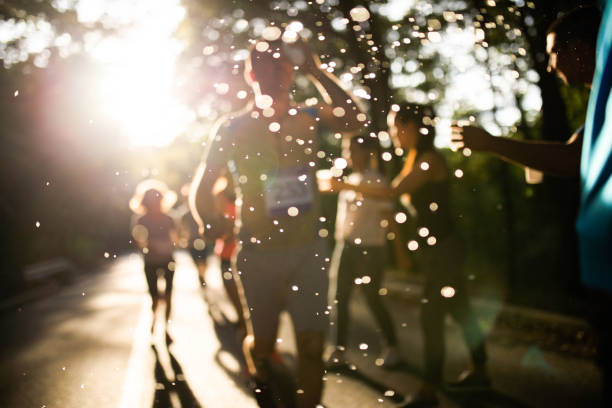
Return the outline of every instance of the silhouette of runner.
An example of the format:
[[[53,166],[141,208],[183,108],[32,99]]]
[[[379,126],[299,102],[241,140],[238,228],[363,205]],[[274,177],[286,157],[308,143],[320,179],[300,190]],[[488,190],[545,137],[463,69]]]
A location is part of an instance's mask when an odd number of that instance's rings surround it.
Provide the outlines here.
[[[171,313],[171,298],[175,265],[173,255],[173,251],[178,238],[177,229],[174,219],[167,214],[176,201],[176,194],[167,187],[165,183],[154,179],[149,179],[139,183],[129,205],[133,212],[138,215],[132,225],[132,235],[144,255],[144,269],[148,287],[152,302],[153,320],[151,328],[152,333],[156,323],[157,312],[163,299],[165,305],[165,325]],[[158,277],[163,277],[165,284],[164,294],[160,294],[158,288]],[[167,333],[167,340],[172,341]]]
[[[296,398],[298,407],[315,407],[321,400],[323,367],[322,354],[325,333],[328,327],[327,314],[327,244],[320,236],[320,200],[314,173],[321,128],[342,132],[358,130],[365,119],[354,100],[338,84],[337,78],[320,68],[320,62],[305,43],[287,44],[279,40],[259,40],[254,43],[245,66],[245,78],[255,93],[255,103],[239,114],[230,116],[221,121],[211,136],[202,164],[196,174],[192,207],[209,237],[216,238],[227,234],[233,223],[213,206],[212,187],[228,164],[232,169],[238,200],[238,238],[242,247],[237,255],[236,269],[241,281],[248,306],[250,335],[245,339],[245,351],[251,372],[262,385],[269,380],[270,359],[276,342],[280,311],[286,310],[290,313],[296,334],[298,357]],[[319,90],[323,101],[306,108],[293,104],[290,93],[295,71],[294,67],[309,78]]]

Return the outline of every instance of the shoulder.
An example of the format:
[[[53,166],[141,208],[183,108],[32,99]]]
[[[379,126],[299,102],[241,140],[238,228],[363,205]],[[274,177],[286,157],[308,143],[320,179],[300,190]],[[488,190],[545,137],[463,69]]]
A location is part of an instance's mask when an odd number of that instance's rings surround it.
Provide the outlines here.
[[[231,113],[222,115],[215,123],[212,128],[211,132],[211,136],[217,139],[223,137],[231,137],[235,132],[236,128],[248,121],[251,117],[245,113],[241,113],[233,114]]]

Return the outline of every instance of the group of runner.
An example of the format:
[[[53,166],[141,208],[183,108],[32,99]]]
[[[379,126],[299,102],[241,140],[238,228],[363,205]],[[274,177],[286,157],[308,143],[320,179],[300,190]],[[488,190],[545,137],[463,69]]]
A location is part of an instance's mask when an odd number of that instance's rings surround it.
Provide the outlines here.
[[[329,366],[345,364],[350,293],[356,281],[365,289],[366,300],[384,335],[385,346],[378,361],[385,368],[402,364],[400,346],[391,317],[380,296],[383,269],[386,262],[386,242],[394,225],[392,211],[398,197],[408,194],[417,227],[403,249],[424,251],[425,281],[420,313],[424,340],[424,385],[405,402],[404,407],[437,406],[436,389],[441,386],[444,357],[444,317],[449,313],[460,325],[473,362],[453,385],[460,387],[489,387],[490,380],[486,367],[485,338],[468,300],[466,279],[461,266],[465,251],[454,227],[449,186],[450,172],[443,155],[433,146],[437,118],[431,107],[409,103],[389,106],[388,130],[395,147],[405,155],[404,168],[389,184],[379,167],[380,147],[378,137],[366,130],[367,117],[359,102],[339,85],[337,78],[322,68],[320,61],[305,42],[287,44],[280,39],[253,41],[243,76],[254,92],[254,103],[218,122],[207,143],[204,156],[191,185],[190,207],[206,241],[238,242],[231,264],[227,255],[223,270],[225,280],[232,281],[235,306],[241,310],[245,358],[262,402],[272,379],[270,362],[276,348],[280,312],[286,310],[291,315],[297,346],[295,406],[312,408],[321,405],[324,369],[324,341],[329,328],[329,311],[336,311],[336,346],[328,362]],[[581,7],[563,16],[548,31],[549,68],[569,83],[590,84],[595,68],[595,46],[601,13],[594,7]],[[553,174],[578,175],[582,135],[581,129],[566,144],[528,143],[492,137],[479,127],[453,127],[453,141],[461,148],[492,152],[508,160]],[[163,187],[152,187],[143,193],[137,208],[145,207],[144,215],[135,223],[134,236],[145,253],[145,268],[155,311],[158,295],[151,282],[158,269],[165,273],[169,296],[174,265],[166,247],[172,240],[169,223],[163,214]],[[316,163],[323,149],[319,135],[325,131],[343,134],[344,154],[353,172],[342,180],[336,177],[316,179]],[[337,243],[333,258],[328,252],[326,221],[322,215],[321,192],[340,193],[335,236]],[[319,91],[319,102],[305,106],[294,103],[291,93],[296,71],[308,77]],[[330,275],[335,290],[328,302]],[[609,353],[603,365],[609,370]]]

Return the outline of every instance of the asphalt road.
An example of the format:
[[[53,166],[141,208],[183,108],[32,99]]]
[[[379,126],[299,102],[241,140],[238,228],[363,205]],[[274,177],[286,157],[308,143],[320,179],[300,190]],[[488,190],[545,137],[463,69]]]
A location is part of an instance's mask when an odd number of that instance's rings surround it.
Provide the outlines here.
[[[140,256],[132,255],[110,261],[103,271],[88,275],[40,300],[0,313],[0,330],[4,333],[0,341],[0,407],[131,407],[240,407],[248,408],[257,406],[246,386],[246,377],[241,366],[233,328],[225,319],[232,319],[231,309],[222,292],[218,271],[212,266],[207,277],[208,288],[204,292],[199,283],[195,267],[186,253],[178,253],[172,320],[168,328],[175,342],[167,346],[162,328],[158,326],[154,336],[150,334],[151,318]],[[535,344],[502,340],[506,337],[493,335],[488,343],[490,372],[493,382],[493,390],[476,394],[458,394],[440,393],[441,407],[597,407],[600,392],[598,372],[591,360],[543,350]],[[399,333],[402,352],[407,363],[403,370],[387,371],[375,366],[374,361],[380,349],[380,337],[374,324],[358,294],[351,307],[353,317],[350,336],[349,356],[364,378],[356,379],[345,374],[327,373],[324,403],[329,408],[396,406],[394,402],[380,394],[388,389],[407,395],[418,387],[422,346],[417,306],[394,299],[387,299]],[[451,380],[467,366],[467,354],[456,325],[448,324],[446,379]],[[277,348],[290,364],[295,348],[289,321],[284,319]]]

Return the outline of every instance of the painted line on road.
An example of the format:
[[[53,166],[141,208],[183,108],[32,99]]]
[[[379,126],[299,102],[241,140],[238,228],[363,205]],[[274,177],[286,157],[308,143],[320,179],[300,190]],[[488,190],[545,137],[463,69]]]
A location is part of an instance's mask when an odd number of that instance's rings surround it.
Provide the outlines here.
[[[134,336],[130,355],[124,381],[118,408],[133,408],[141,406],[145,406],[144,381],[143,373],[148,371],[146,366],[148,358],[150,339],[149,327],[151,322],[151,314],[149,302],[143,301],[137,324],[134,331]]]

